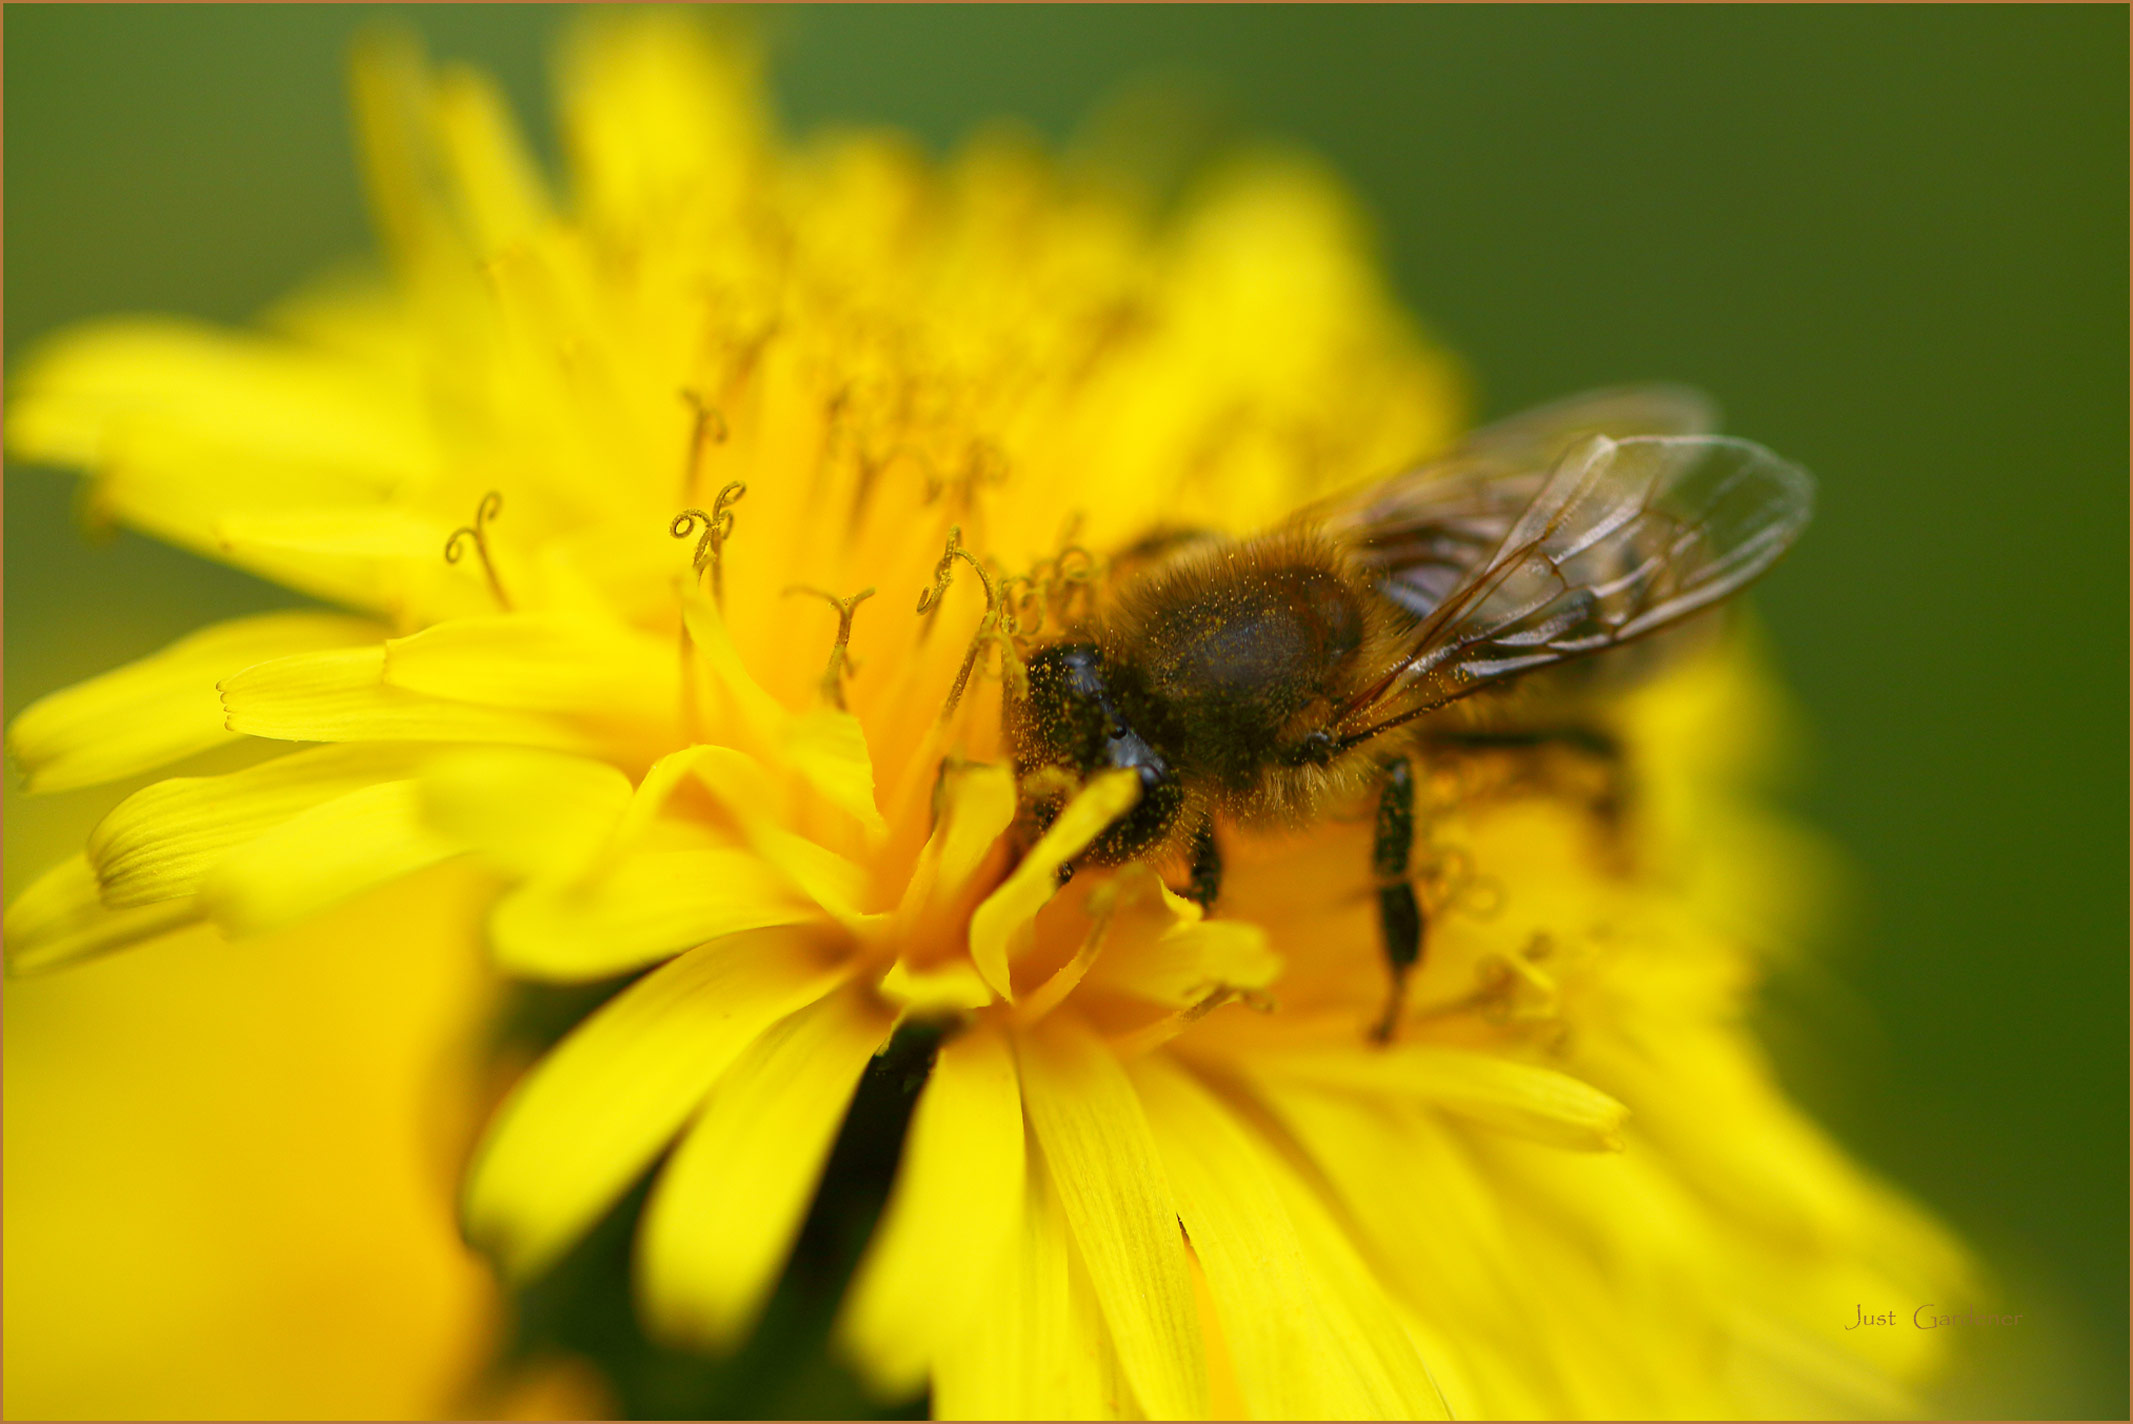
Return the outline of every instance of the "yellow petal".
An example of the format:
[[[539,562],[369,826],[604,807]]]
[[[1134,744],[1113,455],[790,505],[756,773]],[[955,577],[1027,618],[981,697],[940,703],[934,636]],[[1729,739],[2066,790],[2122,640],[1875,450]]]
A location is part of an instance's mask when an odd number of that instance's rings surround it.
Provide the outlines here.
[[[1621,1146],[1620,1131],[1629,1110],[1614,1098],[1567,1074],[1486,1053],[1417,1044],[1400,1044],[1381,1052],[1329,1051],[1285,1051],[1261,1059],[1257,1066],[1267,1078],[1288,1077],[1301,1082],[1430,1101],[1463,1116],[1524,1137],[1579,1150],[1616,1150]]]
[[[730,937],[685,955],[629,987],[585,1021],[528,1075],[499,1111],[468,1174],[463,1211],[468,1238],[495,1256],[514,1281],[538,1274],[612,1203],[670,1140],[741,1051],[770,1025],[827,992],[838,977],[802,933],[774,930]]]
[[[793,718],[748,672],[733,644],[723,617],[716,605],[699,591],[690,588],[683,595],[684,624],[693,646],[713,674],[716,701],[705,713],[723,731],[717,740],[729,742],[744,736],[749,749],[768,754],[784,747]]]
[[[36,701],[16,719],[8,734],[8,746],[33,791],[57,791],[129,776],[237,738],[227,727],[216,683],[256,663],[304,652],[375,642],[383,630],[363,620],[323,613],[296,612],[268,614],[219,624],[183,638],[155,654]]]
[[[1238,920],[1199,920],[1198,909],[1158,884],[1163,910],[1119,914],[1104,953],[1089,972],[1088,982],[1171,1007],[1185,1007],[1199,1002],[1216,989],[1263,989],[1278,979],[1283,961],[1271,948],[1264,928]]]
[[[560,720],[531,713],[440,698],[386,685],[383,679],[387,655],[384,646],[295,655],[258,664],[223,681],[220,694],[230,730],[275,739],[315,741],[424,740],[493,742],[579,751],[592,749],[590,736]]]
[[[759,1314],[795,1238],[862,1071],[890,1034],[894,1019],[863,988],[849,986],[790,1016],[753,1043],[718,1081],[704,1110],[661,1175],[648,1206],[639,1243],[639,1282],[648,1323],[662,1338],[723,1352],[737,1344]]]
[[[117,911],[103,905],[97,878],[85,855],[77,855],[38,878],[6,909],[4,930],[6,965],[9,974],[42,972],[123,947],[199,920],[203,913],[190,896]]]
[[[404,777],[426,749],[403,746],[335,746],[293,753],[245,770],[216,777],[168,779],[145,788],[120,803],[91,831],[86,850],[103,886],[103,901],[112,908],[125,908],[196,893],[203,878],[225,854],[309,809],[378,782]]]
[[[403,779],[370,786],[311,808],[221,857],[200,887],[200,900],[214,921],[232,935],[260,933],[290,924],[364,891],[464,852],[465,846],[434,831],[423,819],[419,782]]]
[[[1186,1253],[1167,1179],[1140,1102],[1122,1067],[1088,1031],[1066,1015],[1054,1015],[1037,1030],[1017,1037],[1017,1054],[1027,1114],[1119,1355],[1122,1370],[1151,1418],[1204,1417],[1207,1411],[1207,1380]]]
[[[442,519],[423,516],[399,506],[368,504],[286,510],[237,512],[222,516],[214,524],[215,533],[227,552],[246,556],[240,562],[300,556],[295,562],[321,557],[389,561],[433,558],[441,551],[453,526]]]
[[[624,774],[607,762],[538,750],[511,748],[471,748],[439,754],[424,770],[422,780],[424,812],[431,825],[478,851],[495,866],[518,878],[569,880],[584,872],[607,843],[631,798],[632,788]]]
[[[792,720],[786,733],[785,756],[801,777],[832,804],[854,816],[870,838],[879,838],[887,829],[876,803],[872,763],[859,720],[849,713],[821,706]]]
[[[1013,999],[1009,963],[1015,952],[1026,945],[1034,916],[1057,892],[1056,870],[1076,855],[1137,802],[1140,787],[1137,774],[1127,769],[1099,774],[1073,798],[1013,873],[973,911],[969,932],[972,958],[989,985],[1004,998]]]
[[[1347,1259],[1324,1271],[1320,1252],[1307,1252],[1278,1179],[1288,1171],[1212,1094],[1157,1054],[1135,1063],[1131,1078],[1148,1112],[1192,1247],[1205,1273],[1241,1391],[1254,1419],[1447,1418],[1447,1411],[1391,1304],[1335,1228],[1323,1224],[1311,1243],[1322,1247],[1329,1232]]]
[[[679,674],[672,644],[630,628],[531,614],[501,614],[456,619],[386,643],[383,679],[388,686],[433,697],[529,711],[599,714],[672,726],[679,710]],[[631,689],[626,699],[616,696],[620,688]]]
[[[495,957],[506,972],[553,980],[591,980],[629,970],[715,938],[747,930],[819,920],[823,912],[799,896],[752,851],[724,846],[646,847],[621,856],[592,879],[581,883],[532,882],[507,894],[492,912],[489,927]]]
[[[773,810],[782,800],[770,778],[756,760],[731,748],[706,746],[684,753],[693,772],[732,813],[758,855],[835,918],[850,925],[861,917],[860,897],[865,887],[865,873],[859,865],[775,823]]]
[[[839,1343],[886,1399],[915,1394],[923,1384],[937,1344],[965,1332],[984,1289],[1001,1270],[1021,1224],[1026,1159],[1019,1089],[1011,1052],[997,1030],[981,1022],[943,1043],[913,1116],[891,1198],[855,1277],[838,1326]]]
[[[932,1413],[940,1419],[1106,1419],[1150,1417],[1137,1412],[1095,1297],[1086,1267],[1074,1247],[1060,1201],[1045,1172],[1028,1173],[1026,1193],[1012,1201],[1016,1226],[1009,1249],[964,1332],[940,1337],[933,1379]]]

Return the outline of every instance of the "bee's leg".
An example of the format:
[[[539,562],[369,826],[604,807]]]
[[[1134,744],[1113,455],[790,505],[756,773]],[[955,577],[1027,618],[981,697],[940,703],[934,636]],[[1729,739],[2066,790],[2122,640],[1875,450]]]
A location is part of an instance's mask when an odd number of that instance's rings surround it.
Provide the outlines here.
[[[1203,911],[1210,913],[1219,894],[1223,875],[1223,866],[1219,849],[1214,836],[1211,818],[1203,818],[1196,827],[1191,844],[1188,883],[1184,895],[1199,905]]]
[[[1402,1007],[1408,975],[1421,960],[1426,922],[1408,873],[1415,836],[1413,772],[1404,756],[1387,764],[1378,810],[1373,852],[1383,942],[1391,977],[1386,1007],[1371,1036],[1380,1043],[1391,1042]]]

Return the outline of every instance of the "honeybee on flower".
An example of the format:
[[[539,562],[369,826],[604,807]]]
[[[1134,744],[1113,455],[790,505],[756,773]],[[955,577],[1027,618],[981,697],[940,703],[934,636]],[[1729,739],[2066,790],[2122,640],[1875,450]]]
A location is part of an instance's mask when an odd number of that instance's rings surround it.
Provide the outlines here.
[[[927,1391],[943,1417],[1885,1412],[1932,1364],[1931,1340],[1862,1342],[1820,1329],[1841,1303],[1940,1280],[1958,1265],[1933,1229],[1830,1149],[1782,1100],[1737,1018],[1758,940],[1786,933],[1747,890],[1802,853],[1745,788],[1769,695],[1732,643],[1690,654],[1593,712],[1637,794],[1602,816],[1574,756],[1489,745],[1421,761],[1407,779],[1401,864],[1364,802],[1330,815],[1232,825],[1239,806],[1098,760],[1044,723],[1108,689],[1105,599],[1209,556],[1150,529],[1237,539],[1455,446],[1464,407],[1450,364],[1397,314],[1322,174],[1293,160],[1241,160],[1159,223],[1126,193],[992,139],[937,169],[893,134],[802,144],[771,132],[753,60],[671,14],[594,20],[570,52],[560,194],[525,153],[488,82],[374,45],[356,68],[366,171],[387,265],[375,282],[319,287],[288,302],[264,333],[120,320],[63,336],[17,373],[8,437],[123,521],[321,598],[343,611],[265,615],[200,634],[32,707],[9,734],[33,788],[92,784],[237,739],[310,745],[218,777],[164,780],[124,801],[7,911],[16,972],[54,967],[203,919],[232,936],[327,915],[358,893],[471,862],[494,886],[485,932],[504,969],[534,980],[633,978],[517,1084],[466,1177],[463,1219],[510,1280],[537,1278],[648,1172],[636,1286],[646,1328],[707,1352],[732,1349],[757,1322],[862,1078],[897,1037],[938,1036],[894,1185],[836,1328],[845,1356],[886,1399]],[[1376,727],[1358,712],[1424,706],[1430,675],[1503,634],[1584,635],[1544,618],[1511,630],[1488,602],[1547,490],[1679,490],[1622,478],[1648,428],[1615,422],[1481,485],[1502,528],[1454,561],[1405,561],[1411,703],[1340,698],[1332,742]],[[1763,515],[1711,536],[1640,493],[1595,523],[1565,527],[1709,585],[1645,581],[1618,634],[1687,586],[1719,594],[1760,570],[1797,528],[1801,487],[1758,453]],[[1386,892],[1429,917],[1428,947],[1386,1011]],[[1181,895],[1144,854],[1223,815],[1219,886],[1190,853]],[[1670,437],[1703,440],[1700,407],[1668,393]]]

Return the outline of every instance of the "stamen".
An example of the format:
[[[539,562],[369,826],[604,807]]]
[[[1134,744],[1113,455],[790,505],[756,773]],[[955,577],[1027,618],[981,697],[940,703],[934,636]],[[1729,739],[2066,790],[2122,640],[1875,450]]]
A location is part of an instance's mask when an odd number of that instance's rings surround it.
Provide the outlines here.
[[[670,522],[670,534],[676,538],[687,538],[701,523],[702,531],[692,558],[692,569],[699,582],[708,566],[714,603],[723,611],[722,554],[724,543],[732,534],[735,520],[730,507],[746,494],[747,486],[743,481],[732,481],[720,489],[709,513],[697,508],[685,508]]]
[[[694,390],[684,389],[680,392],[681,399],[695,412],[683,487],[683,499],[692,499],[696,496],[707,442],[723,444],[729,438],[729,429],[722,412],[708,404]]]
[[[1027,676],[1004,620],[999,590],[987,568],[961,544],[961,525],[951,527],[944,552],[935,569],[933,588],[921,592],[917,610],[922,616],[935,612],[951,581],[954,560],[960,557],[976,571],[985,592],[986,609],[952,686],[942,715],[944,720],[955,712],[986,642],[998,642],[1002,657],[1002,675],[1015,696],[1026,696]],[[921,634],[931,628],[930,617]]]
[[[783,590],[786,595],[809,594],[824,599],[839,612],[839,625],[827,667],[822,679],[821,688],[824,699],[839,710],[846,710],[843,680],[848,671],[857,670],[849,657],[848,647],[856,606],[876,593],[876,588],[869,587],[848,598],[840,598],[821,589],[803,585],[792,585]]]
[[[1100,954],[1110,926],[1119,893],[1119,879],[1115,878],[1092,892],[1087,903],[1091,926],[1073,957],[1033,992],[1016,1004],[1015,1017],[1022,1024],[1032,1024],[1040,1020],[1060,1004],[1077,987]]]
[[[513,611],[513,606],[500,581],[486,541],[486,525],[501,512],[501,493],[493,489],[485,493],[477,507],[473,524],[453,530],[444,547],[444,558],[449,565],[458,563],[463,553],[463,539],[471,539],[493,595],[502,609],[507,612]]]
[[[1145,1054],[1172,1040],[1217,1008],[1241,996],[1238,990],[1229,986],[1219,986],[1195,1003],[1141,1028],[1111,1041],[1112,1050],[1119,1059],[1128,1060]]]

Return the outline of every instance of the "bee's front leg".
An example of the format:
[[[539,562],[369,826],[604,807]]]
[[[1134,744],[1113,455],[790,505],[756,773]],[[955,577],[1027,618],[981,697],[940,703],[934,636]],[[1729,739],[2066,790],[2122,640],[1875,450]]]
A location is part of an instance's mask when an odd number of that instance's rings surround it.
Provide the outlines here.
[[[1184,895],[1199,905],[1203,911],[1210,913],[1219,894],[1223,875],[1223,866],[1218,845],[1215,840],[1211,818],[1203,817],[1197,825],[1191,843],[1188,882]]]
[[[1391,980],[1386,1007],[1371,1036],[1380,1043],[1391,1042],[1403,1005],[1407,977],[1422,957],[1426,920],[1408,874],[1414,839],[1414,780],[1410,762],[1403,756],[1387,764],[1378,810],[1373,850],[1373,867],[1377,883],[1381,929]]]

